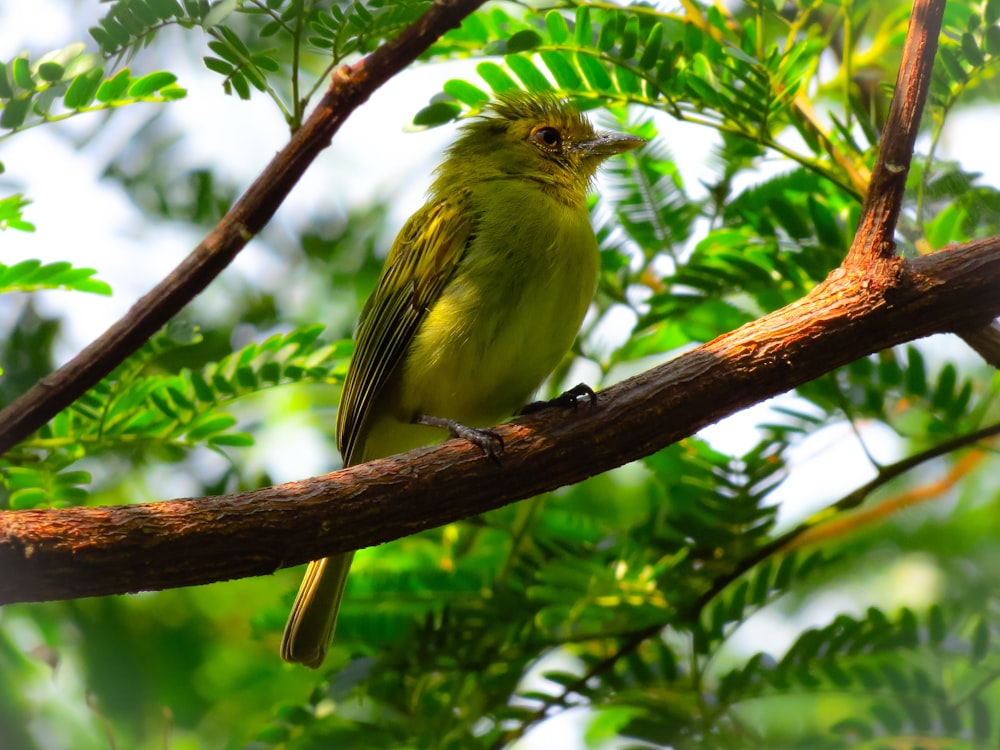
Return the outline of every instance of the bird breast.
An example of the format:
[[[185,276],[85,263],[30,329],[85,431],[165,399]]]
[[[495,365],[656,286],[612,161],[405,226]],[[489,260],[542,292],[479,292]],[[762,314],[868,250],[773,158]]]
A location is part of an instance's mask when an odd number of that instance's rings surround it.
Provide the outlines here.
[[[488,426],[520,409],[571,347],[596,288],[599,264],[597,245],[583,201],[562,201],[521,181],[492,182],[487,196],[477,196],[474,190],[469,199],[473,209],[481,202],[473,237],[454,276],[423,320],[401,368],[402,411],[452,418],[471,426]]]

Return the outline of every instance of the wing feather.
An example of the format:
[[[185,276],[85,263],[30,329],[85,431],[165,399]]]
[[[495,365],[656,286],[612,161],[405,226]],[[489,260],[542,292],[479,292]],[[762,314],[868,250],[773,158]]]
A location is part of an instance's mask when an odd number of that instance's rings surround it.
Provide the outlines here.
[[[338,445],[346,465],[351,465],[368,417],[395,369],[400,363],[424,316],[437,300],[459,264],[472,237],[474,218],[464,209],[467,196],[460,194],[428,203],[409,219],[395,240],[376,288],[362,311],[357,328],[355,350],[345,381],[338,414],[337,435]]]

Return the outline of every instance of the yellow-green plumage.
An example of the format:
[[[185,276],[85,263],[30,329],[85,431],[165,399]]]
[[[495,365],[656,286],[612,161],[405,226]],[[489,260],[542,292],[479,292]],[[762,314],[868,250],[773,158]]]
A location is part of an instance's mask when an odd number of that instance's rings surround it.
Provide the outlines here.
[[[642,144],[641,138],[598,132],[570,104],[545,96],[520,94],[501,97],[487,115],[466,125],[439,168],[426,204],[411,217],[396,238],[376,288],[362,312],[357,332],[355,353],[346,378],[338,418],[338,443],[347,466],[432,443],[447,435],[440,429],[413,423],[421,416],[445,418],[473,427],[490,426],[521,408],[571,347],[596,287],[599,264],[597,245],[586,207],[586,193],[601,160]],[[310,563],[284,633],[282,658],[316,668],[322,663],[330,642],[353,552]]]

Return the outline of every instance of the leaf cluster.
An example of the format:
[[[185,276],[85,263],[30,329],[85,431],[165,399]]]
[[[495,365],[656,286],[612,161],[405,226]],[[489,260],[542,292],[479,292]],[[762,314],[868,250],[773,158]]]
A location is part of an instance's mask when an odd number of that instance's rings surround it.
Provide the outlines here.
[[[113,109],[140,102],[167,102],[183,98],[187,94],[184,89],[176,85],[176,75],[162,70],[134,78],[128,67],[110,75],[105,75],[105,68],[94,54],[85,52],[85,44],[79,43],[47,54],[33,61],[24,53],[5,63],[0,61],[0,130],[14,131],[64,119],[84,113]],[[0,138],[10,136],[5,132]]]
[[[0,462],[0,478],[4,492],[3,506],[12,509],[84,503],[90,494],[78,485],[91,483],[90,473],[66,469],[92,455],[107,460],[117,453],[138,464],[148,460],[179,462],[199,446],[221,451],[226,448],[245,448],[255,444],[252,434],[235,428],[239,420],[223,409],[237,400],[278,386],[307,383],[339,384],[351,349],[349,343],[329,344],[319,341],[323,326],[308,326],[249,345],[217,361],[209,362],[197,369],[185,368],[175,373],[159,371],[158,361],[179,347],[196,346],[202,339],[198,330],[178,322],[158,334],[96,387]]]

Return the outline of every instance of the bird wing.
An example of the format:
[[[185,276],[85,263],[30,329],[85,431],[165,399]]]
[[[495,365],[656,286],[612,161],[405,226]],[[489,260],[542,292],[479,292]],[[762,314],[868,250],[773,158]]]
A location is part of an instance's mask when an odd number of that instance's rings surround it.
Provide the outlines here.
[[[337,433],[338,445],[346,465],[350,465],[371,410],[394,370],[401,361],[424,316],[437,300],[460,262],[473,235],[473,217],[463,208],[466,202],[463,193],[427,203],[408,220],[394,242],[375,290],[366,303],[359,320],[354,354],[344,384],[338,415]]]

